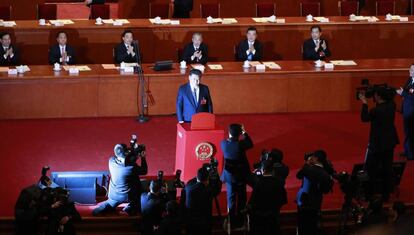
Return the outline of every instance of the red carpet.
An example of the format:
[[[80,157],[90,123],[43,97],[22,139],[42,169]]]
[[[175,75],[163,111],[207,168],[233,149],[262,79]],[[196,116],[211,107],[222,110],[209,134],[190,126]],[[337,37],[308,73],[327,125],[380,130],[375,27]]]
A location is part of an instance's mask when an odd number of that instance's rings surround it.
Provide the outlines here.
[[[36,182],[39,178],[41,167],[45,165],[50,165],[53,171],[66,171],[107,170],[107,160],[112,151],[114,144],[129,141],[130,135],[134,133],[138,135],[139,141],[147,145],[150,175],[155,175],[158,170],[164,170],[166,175],[173,174],[174,169],[176,124],[176,117],[153,117],[147,124],[139,124],[132,118],[33,120],[6,120],[0,121],[0,154],[1,158],[0,175],[2,180],[0,206],[0,216],[13,216],[13,207],[19,192],[22,188]],[[244,123],[256,146],[247,154],[251,163],[257,160],[262,148],[278,147],[285,152],[285,162],[289,165],[291,172],[287,181],[289,204],[282,209],[287,210],[295,209],[294,198],[300,183],[295,177],[297,170],[303,165],[303,153],[320,148],[325,148],[337,171],[344,170],[351,171],[353,164],[362,162],[368,137],[369,125],[361,123],[359,119],[359,113],[311,113],[289,114],[255,115],[234,115],[218,116],[218,123],[224,127],[233,122]],[[407,202],[414,202],[412,182],[414,175],[414,162],[409,162],[402,181],[400,199]],[[342,203],[343,196],[336,183],[334,193],[325,196],[324,208],[339,208]],[[396,123],[402,140],[402,123],[399,116]],[[398,146],[396,153],[402,149]]]

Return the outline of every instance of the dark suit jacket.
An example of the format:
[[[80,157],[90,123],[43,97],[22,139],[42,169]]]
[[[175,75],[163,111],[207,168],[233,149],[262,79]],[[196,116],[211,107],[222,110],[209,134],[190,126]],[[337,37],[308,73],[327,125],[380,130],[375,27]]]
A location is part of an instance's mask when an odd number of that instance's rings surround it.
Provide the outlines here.
[[[402,94],[400,95],[403,97],[402,110],[403,115],[405,118],[409,118],[413,119],[414,117],[414,94],[409,92],[410,89],[414,89],[414,85],[412,83],[412,78],[410,77],[407,81],[403,88],[404,89]]]
[[[200,112],[206,112],[213,113],[213,105],[208,86],[199,83],[199,94],[198,103],[196,104],[192,93],[190,84],[186,83],[180,87],[178,92],[176,104],[177,119],[180,121],[190,122],[193,115]]]
[[[282,206],[287,203],[287,194],[282,181],[276,177],[272,176],[261,176],[255,185],[253,185],[253,190],[249,202],[251,206],[253,213],[258,215],[265,216],[276,214],[279,212]]]
[[[238,44],[237,53],[237,60],[240,61],[245,61],[247,60],[247,56],[246,52],[249,48],[248,40],[246,39],[244,40],[243,40]],[[263,56],[263,48],[262,43],[257,40],[256,39],[253,45],[256,51],[254,55],[252,61],[258,61],[262,60]]]
[[[11,59],[9,55],[7,58],[4,58],[4,55],[6,52],[1,44],[0,45],[0,66],[4,66],[17,65],[19,62],[19,54],[15,46],[14,45],[10,45],[11,48],[13,48],[13,53],[14,55]]]
[[[364,122],[370,122],[371,124],[370,132],[369,137],[369,144],[368,148],[374,152],[379,151],[393,150],[395,146],[399,143],[397,132],[394,124],[396,108],[396,105],[394,101],[389,101],[381,104],[377,104],[375,107],[368,111],[368,105],[364,104],[362,105],[361,116],[361,120]]]
[[[211,220],[212,214],[212,204],[213,196],[211,187],[208,184],[207,186],[202,183],[198,182],[195,177],[188,182],[182,192],[182,197],[181,201],[183,205],[185,205],[184,212],[187,218],[192,220]],[[198,222],[194,221],[192,222]]]
[[[62,64],[62,62],[60,62],[61,54],[59,44],[54,44],[49,50],[49,64],[53,65],[53,64],[57,63]],[[67,44],[65,48],[65,50],[68,56],[69,56],[69,61],[66,63],[69,64],[75,64],[76,62],[75,51],[71,46]]]
[[[190,18],[190,13],[193,9],[193,0],[174,0],[174,7],[173,18]]]
[[[327,40],[323,39],[321,39],[323,42],[324,40],[327,46],[326,50],[323,50],[322,47],[319,47],[318,51],[315,51],[316,44],[315,43],[312,38],[311,38],[303,42],[303,59],[306,60],[323,60],[327,57],[331,56],[331,51],[330,53],[329,46]]]
[[[127,49],[124,43],[122,42],[115,47],[115,63],[120,64],[121,62],[130,63],[136,63],[137,61],[137,57],[138,55],[136,49],[134,48],[135,55],[133,57],[132,55],[127,53]]]
[[[142,193],[141,196],[141,215],[142,213],[144,231],[147,232],[151,232],[153,228],[153,226],[159,225],[161,222],[162,218],[162,214],[165,208],[165,203],[162,199],[161,197],[151,193]]]
[[[191,60],[191,56],[194,54],[195,50],[193,43],[190,43],[185,46],[183,51],[182,60],[185,60],[187,63],[192,64],[196,63],[205,64],[208,62],[208,48],[206,44],[202,43],[201,43],[199,48],[197,49],[202,52],[202,56],[201,60],[199,60],[196,58],[193,59],[195,60]]]
[[[305,164],[302,169],[298,171],[297,175],[296,175],[298,179],[302,180],[302,184],[297,194],[297,198],[296,200],[299,207],[304,209],[319,210],[321,209],[323,194],[329,192],[333,184],[333,182],[329,174],[325,171],[323,167],[312,165]]]
[[[247,150],[253,147],[253,143],[251,139],[247,133],[244,134],[244,139],[240,140],[234,139],[226,139],[221,142],[221,148],[223,152],[224,158],[224,165],[223,172],[221,178],[223,182],[230,183],[245,183],[247,179],[248,175],[250,175],[250,169],[246,154]]]

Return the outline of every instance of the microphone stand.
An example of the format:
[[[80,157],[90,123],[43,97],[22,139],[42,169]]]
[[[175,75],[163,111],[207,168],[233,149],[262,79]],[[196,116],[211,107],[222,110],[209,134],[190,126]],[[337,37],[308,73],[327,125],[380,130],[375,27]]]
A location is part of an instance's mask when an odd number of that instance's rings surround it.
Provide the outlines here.
[[[146,84],[141,62],[140,53],[138,42],[139,41],[133,41],[132,43],[136,52],[136,62],[138,66],[136,68],[138,79],[138,90],[137,88],[138,94],[138,99],[137,103],[139,114],[140,115],[136,118],[140,123],[144,123],[148,121],[149,121],[149,119],[145,114],[145,110],[149,111],[148,110],[148,107],[145,90],[145,86]],[[135,73],[135,68],[134,71]]]

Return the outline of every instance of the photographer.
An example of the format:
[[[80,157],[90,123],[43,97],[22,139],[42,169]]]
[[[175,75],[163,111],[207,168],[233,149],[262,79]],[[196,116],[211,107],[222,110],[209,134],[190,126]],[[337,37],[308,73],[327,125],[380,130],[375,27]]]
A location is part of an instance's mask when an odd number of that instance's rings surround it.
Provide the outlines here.
[[[388,201],[393,185],[392,163],[393,161],[394,148],[399,142],[396,129],[394,123],[395,117],[396,105],[393,99],[393,91],[387,87],[375,87],[373,96],[376,106],[369,110],[367,99],[363,93],[359,93],[359,98],[362,102],[361,117],[362,122],[370,122],[371,124],[368,147],[365,159],[365,163],[364,167],[371,181],[371,186],[373,185],[374,179],[381,178],[383,181],[383,188],[382,193],[384,201]],[[371,188],[370,193],[371,195],[373,193]]]
[[[125,144],[119,144],[115,145],[114,150],[115,156],[112,156],[109,160],[109,169],[111,177],[109,185],[109,190],[108,199],[92,211],[92,215],[96,216],[109,211],[114,211],[116,207],[122,203],[126,202],[130,203],[122,210],[129,215],[135,215],[140,209],[140,202],[139,197],[141,193],[141,184],[139,175],[146,175],[148,169],[146,160],[145,147],[142,145],[137,145],[135,136],[132,137],[130,150]],[[136,162],[136,158],[141,157],[141,167]]]
[[[285,183],[286,179],[289,174],[289,168],[282,162],[283,160],[283,152],[280,150],[275,148],[270,151],[264,150],[263,150],[260,158],[260,162],[255,164],[254,165],[255,171],[261,171],[262,165],[265,161],[270,161],[272,164],[272,175],[279,179],[283,182],[283,186]]]
[[[261,174],[258,178],[257,183],[253,186],[253,190],[248,205],[248,209],[250,217],[250,226],[252,235],[266,234],[271,235],[280,233],[279,218],[281,206],[287,203],[287,194],[284,186],[284,182],[279,178],[273,175],[272,172],[274,169],[273,162],[269,160],[262,161]]]
[[[162,216],[165,206],[165,202],[161,194],[161,188],[162,186],[159,181],[151,181],[150,186],[150,192],[141,194],[141,203],[142,225],[142,234],[149,235],[154,234],[154,230],[156,230],[160,224]]]
[[[298,235],[316,235],[320,234],[318,226],[320,216],[320,212],[323,198],[323,194],[330,192],[332,190],[333,182],[331,175],[325,170],[324,165],[326,165],[327,159],[326,154],[323,150],[318,150],[313,153],[305,155],[305,163],[301,170],[297,173],[296,177],[302,181],[302,184],[297,194],[296,202],[298,206]]]
[[[181,229],[181,218],[179,214],[179,207],[178,203],[174,200],[171,200],[167,202],[166,207],[166,214],[163,218],[158,229],[155,234],[158,235],[180,235],[182,234]]]
[[[197,171],[197,177],[189,181],[185,187],[182,191],[181,202],[184,211],[183,213],[185,216],[187,234],[192,235],[208,235],[212,233],[212,206],[213,194],[212,189],[209,184],[209,174],[208,170],[203,167]]]
[[[227,202],[230,220],[232,226],[238,227],[243,225],[243,221],[240,212],[246,207],[246,183],[248,178],[251,174],[248,159],[247,161],[246,151],[253,147],[253,143],[243,126],[239,124],[231,124],[229,127],[229,138],[221,142],[221,147],[224,157],[224,169],[221,178],[224,183],[226,183],[227,193]],[[241,134],[245,138],[241,140],[239,138]]]

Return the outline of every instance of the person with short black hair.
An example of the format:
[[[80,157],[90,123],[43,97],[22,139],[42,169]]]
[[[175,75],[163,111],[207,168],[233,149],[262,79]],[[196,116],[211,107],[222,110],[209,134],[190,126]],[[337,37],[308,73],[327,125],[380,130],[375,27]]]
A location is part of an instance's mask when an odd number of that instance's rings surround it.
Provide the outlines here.
[[[0,66],[6,66],[17,65],[19,62],[19,55],[16,48],[12,43],[11,38],[9,33],[5,32],[1,33],[0,34],[0,45],[1,43],[0,50]]]
[[[282,151],[280,149],[274,148],[269,152],[268,157],[271,161],[273,164],[273,176],[274,176],[279,179],[283,182],[283,185],[285,185],[285,183],[286,179],[289,174],[289,167],[283,163],[283,159],[284,155]]]
[[[329,49],[327,40],[322,38],[321,39],[322,34],[322,30],[320,26],[319,25],[315,25],[311,27],[311,38],[305,41],[304,41],[302,50],[303,54],[303,60],[325,60],[326,58],[331,56],[331,53]]]
[[[203,43],[202,33],[194,33],[192,37],[192,43],[187,44],[184,48],[183,52],[182,59],[183,60],[190,64],[206,64],[208,61],[208,49],[207,45]]]
[[[146,160],[146,155],[145,151],[140,152],[139,156],[141,160],[141,166],[138,165],[135,160],[128,159],[129,157],[127,147],[125,144],[117,144],[114,148],[115,156],[110,157],[109,161],[108,161],[110,176],[108,199],[93,210],[92,215],[97,216],[107,212],[114,211],[116,207],[122,203],[126,202],[129,204],[122,210],[129,215],[135,215],[141,208],[139,197],[141,193],[141,184],[139,176],[147,174],[148,168]]]
[[[229,129],[228,139],[223,140],[221,143],[221,147],[224,157],[224,166],[221,180],[226,183],[227,195],[227,202],[230,221],[231,225],[235,227],[242,226],[243,222],[241,211],[245,209],[247,197],[246,192],[246,184],[250,175],[250,168],[248,160],[245,152],[253,147],[253,143],[250,137],[245,130],[243,125],[237,124],[231,124],[228,129]],[[243,139],[239,138],[243,135]]]
[[[287,195],[283,181],[272,174],[273,168],[274,170],[273,162],[269,160],[265,160],[262,164],[261,169],[261,176],[258,176],[258,180],[253,186],[253,190],[248,204],[250,219],[251,234],[262,234],[267,235],[280,234],[280,227],[279,222],[280,210],[283,205],[287,203]]]
[[[193,0],[171,0],[171,1],[174,5],[173,14],[173,18],[190,18],[190,14],[193,9]]]
[[[209,174],[208,170],[202,167],[203,168],[198,169],[196,178],[191,179],[186,185],[182,191],[181,202],[184,212],[184,216],[186,223],[186,234],[193,235],[210,235],[212,232],[212,208],[213,192],[211,187],[209,183]]]
[[[64,65],[71,65],[76,63],[75,51],[71,46],[67,44],[67,36],[66,32],[62,31],[59,31],[56,36],[57,44],[53,45],[49,50],[49,64],[54,65],[52,64],[58,63]]]
[[[114,59],[116,64],[119,64],[123,62],[126,63],[136,63],[138,54],[137,53],[138,48],[135,47],[138,46],[134,44],[133,34],[131,30],[125,30],[122,34],[122,42],[117,45],[114,50]]]
[[[154,234],[154,231],[157,230],[161,222],[163,212],[165,208],[165,202],[161,195],[161,186],[162,188],[161,182],[156,180],[152,180],[150,184],[150,192],[141,194],[141,203],[142,225],[142,234],[147,235]]]
[[[191,122],[192,118],[194,114],[202,112],[206,112],[213,113],[213,105],[208,86],[200,83],[202,75],[201,71],[197,69],[191,69],[188,76],[189,82],[179,87],[176,103],[176,110],[177,118],[179,123]]]
[[[262,60],[263,56],[263,47],[261,42],[257,40],[257,30],[255,27],[251,26],[246,31],[246,39],[241,41],[238,45],[237,50],[237,60],[240,61],[258,61]]]

